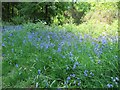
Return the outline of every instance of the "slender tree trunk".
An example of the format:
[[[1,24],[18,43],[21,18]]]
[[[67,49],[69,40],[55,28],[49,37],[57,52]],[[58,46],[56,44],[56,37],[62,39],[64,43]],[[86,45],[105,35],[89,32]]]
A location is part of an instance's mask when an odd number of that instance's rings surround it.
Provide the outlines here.
[[[45,19],[48,24],[48,4],[46,2],[45,9]]]
[[[14,17],[14,2],[11,3],[12,7],[11,5],[12,9],[12,17]]]

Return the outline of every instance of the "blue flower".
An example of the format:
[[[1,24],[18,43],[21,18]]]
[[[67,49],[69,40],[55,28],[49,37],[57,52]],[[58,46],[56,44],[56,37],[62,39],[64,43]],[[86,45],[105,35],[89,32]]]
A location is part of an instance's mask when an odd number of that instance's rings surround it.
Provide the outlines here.
[[[5,45],[6,44],[2,43],[2,46],[5,47]]]
[[[61,52],[61,47],[59,47],[57,51],[57,52]]]
[[[94,73],[90,72],[90,75],[93,76],[94,76]]]
[[[98,64],[102,63],[101,62],[101,60],[98,60]]]
[[[77,67],[75,66],[80,64],[77,62],[75,62],[73,66],[73,70]]]
[[[79,81],[78,86],[80,86],[81,82],[80,83]]]
[[[75,77],[75,74],[72,74],[69,76],[74,77]]]
[[[18,68],[18,64],[14,65]]]
[[[67,79],[68,80],[72,79],[68,76]]]
[[[13,36],[12,32],[10,35],[9,33],[9,36]]]
[[[114,86],[111,84],[107,84],[108,89],[109,88],[112,88]]]
[[[72,52],[69,53],[70,57],[74,56],[73,55]]]
[[[102,45],[107,44],[107,40],[103,37],[102,40],[102,44],[104,44]]]
[[[88,73],[87,75],[88,71],[89,70],[85,70],[84,72],[84,76],[88,76]]]
[[[41,71],[39,68],[38,73],[39,76],[41,72]]]
[[[116,81],[119,81],[119,78],[117,77],[115,77]]]

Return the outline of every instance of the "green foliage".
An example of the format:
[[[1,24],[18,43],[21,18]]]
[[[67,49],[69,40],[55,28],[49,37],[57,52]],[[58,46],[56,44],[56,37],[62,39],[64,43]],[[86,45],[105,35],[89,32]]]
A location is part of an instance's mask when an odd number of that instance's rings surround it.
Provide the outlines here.
[[[64,87],[73,88],[107,88],[109,84],[112,84],[114,88],[118,88],[118,81],[113,79],[117,77],[118,79],[119,77],[118,64],[118,56],[117,58],[118,52],[118,45],[116,36],[117,34],[117,22],[119,22],[115,20],[111,25],[104,23],[100,24],[101,22],[94,24],[95,21],[90,21],[77,26],[74,24],[66,24],[62,26],[55,26],[57,25],[49,26],[45,25],[46,23],[41,22],[34,24],[35,23],[30,23],[24,24],[24,26],[23,30],[15,31],[9,31],[3,32],[3,37],[2,39],[4,44],[2,44],[2,55],[3,53],[2,69],[3,73],[2,74],[3,78],[2,85],[3,83],[3,88],[14,88],[12,87],[19,88],[31,87],[33,88],[37,87],[44,88],[50,88],[57,87],[66,88]],[[96,47],[98,52],[102,47],[102,53],[100,57],[94,52]],[[107,42],[105,45],[103,41],[101,41],[104,36],[106,40],[107,38]],[[59,46],[62,46],[61,51],[58,50]],[[67,82],[68,77],[70,77],[70,79],[66,85],[65,82]],[[48,47],[47,46],[47,45],[52,45]],[[80,63],[78,65],[76,62]],[[72,68],[75,67],[75,69]],[[75,63],[77,64],[76,66]],[[75,78],[74,76],[75,73]]]
[[[117,18],[118,10],[117,11],[118,6],[116,2],[97,3],[95,2],[74,2],[76,3],[70,2],[28,2],[23,2],[19,3],[3,3],[3,20],[9,22],[13,22],[15,24],[19,24],[29,22],[27,21],[35,23],[40,21],[40,20],[45,22],[49,25],[53,24],[53,23],[57,25],[62,25],[68,23],[74,23],[78,25],[85,21],[89,21],[87,20],[92,19],[98,20],[102,22],[106,22],[110,24],[114,21],[113,20]],[[5,14],[6,13],[8,14]]]
[[[107,3],[109,2],[105,3],[91,3],[91,8],[90,12],[86,13],[86,14],[83,20],[84,21],[94,20],[95,22],[95,20],[98,21],[94,23],[100,22],[103,22],[109,24],[111,24],[113,21],[118,19],[118,12],[117,8],[118,10],[117,3],[111,3],[113,2]]]
[[[13,17],[12,19],[12,23],[14,23],[14,25],[18,25],[23,24],[27,22],[24,18],[25,17],[20,17],[16,16],[18,17]]]

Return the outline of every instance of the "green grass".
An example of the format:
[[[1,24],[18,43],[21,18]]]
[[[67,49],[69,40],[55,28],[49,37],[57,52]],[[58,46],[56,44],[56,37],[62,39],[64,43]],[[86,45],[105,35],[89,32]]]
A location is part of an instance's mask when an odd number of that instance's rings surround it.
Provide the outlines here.
[[[2,39],[3,43],[2,52],[3,56],[2,65],[2,80],[3,88],[12,87],[12,88],[33,87],[43,87],[41,88],[50,87],[56,87],[63,88],[67,87],[72,88],[108,88],[108,86],[106,85],[112,84],[115,89],[116,87],[117,89],[119,80],[115,79],[115,80],[110,79],[113,78],[119,78],[118,61],[118,52],[117,31],[117,27],[108,26],[108,27],[107,31],[102,29],[106,28],[102,25],[97,25],[93,26],[93,25],[88,23],[88,24],[83,23],[83,24],[78,26],[71,24],[73,25],[55,26],[47,26],[41,23],[37,23],[39,24],[25,24],[23,30],[9,31],[3,32]],[[106,38],[101,32],[107,32]],[[111,29],[114,29],[114,32],[111,31]]]

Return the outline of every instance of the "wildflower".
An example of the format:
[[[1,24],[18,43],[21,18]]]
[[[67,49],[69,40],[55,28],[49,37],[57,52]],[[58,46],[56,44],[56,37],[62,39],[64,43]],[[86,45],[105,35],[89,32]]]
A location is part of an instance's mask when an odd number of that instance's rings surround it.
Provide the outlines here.
[[[117,77],[115,77],[116,81],[119,81],[119,78]]]
[[[114,86],[111,84],[107,84],[108,89],[109,88],[112,88]]]
[[[48,43],[47,45],[46,43],[46,49],[50,48],[49,47]]]
[[[101,60],[98,60],[98,64],[102,63],[101,62]]]
[[[79,81],[78,86],[80,86],[81,82],[80,83]]]
[[[103,45],[107,43],[107,40],[104,38],[102,38],[102,43]]]
[[[5,47],[5,45],[6,44],[2,43],[2,46]]]
[[[73,55],[72,52],[69,53],[70,57],[74,56]]]
[[[57,51],[57,52],[61,52],[61,48],[59,47]]]
[[[2,53],[2,57],[6,56],[4,55],[6,54]]]
[[[38,75],[40,75],[41,71],[42,70],[38,70]]]
[[[75,77],[75,74],[71,74],[70,76]]]
[[[18,64],[14,65],[18,68]]]
[[[9,36],[13,36],[12,32],[10,35],[9,33]]]
[[[78,62],[75,62],[73,66],[73,70],[74,69],[77,67],[75,66],[80,64]]]
[[[90,71],[90,75],[94,76],[95,75],[91,72]]]
[[[88,76],[88,73],[87,75],[88,70],[85,70],[84,72],[84,76]]]
[[[68,80],[72,79],[68,76],[67,79]]]
[[[28,35],[28,38],[31,39],[32,39],[33,36],[32,35]]]

